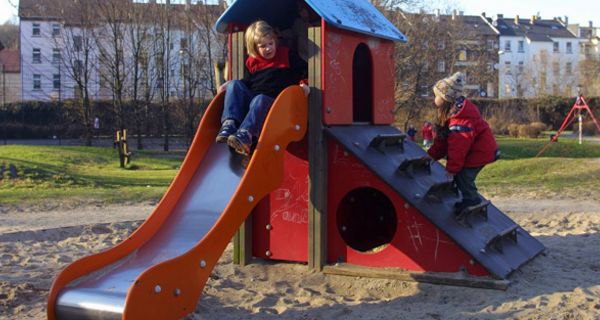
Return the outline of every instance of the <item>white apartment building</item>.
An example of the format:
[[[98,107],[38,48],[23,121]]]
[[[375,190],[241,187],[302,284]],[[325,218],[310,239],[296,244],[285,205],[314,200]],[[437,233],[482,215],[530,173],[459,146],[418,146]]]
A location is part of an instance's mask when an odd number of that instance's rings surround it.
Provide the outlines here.
[[[578,24],[569,24],[568,29],[576,36],[580,39],[580,59],[582,60],[590,58],[596,58],[600,57],[600,28],[593,25],[593,21],[589,21],[589,24],[586,26],[582,26]]]
[[[102,99],[109,100],[113,98],[114,78],[114,65],[102,62],[114,54],[110,36],[111,26],[100,21],[84,21],[71,0],[21,0],[19,4],[22,83],[22,100],[61,100],[73,98],[79,95],[81,91],[76,81],[83,78],[82,73],[89,75],[86,81],[90,99]],[[152,89],[152,100],[159,100],[159,90],[168,95],[167,99],[182,97],[190,81],[184,81],[184,75],[190,76],[190,72],[204,72],[193,81],[198,90],[197,97],[210,91],[212,68],[207,60],[206,46],[200,43],[203,39],[196,27],[184,29],[182,25],[184,10],[188,10],[191,2],[187,1],[182,4],[170,4],[173,16],[171,28],[167,37],[156,25],[156,21],[142,21],[147,33],[143,46],[143,58],[138,60],[138,68],[134,67],[132,32],[132,25],[121,24],[123,37],[119,40],[123,59],[119,72],[124,75],[123,94],[126,99],[133,94],[133,78],[136,73],[139,82],[137,95],[142,95],[143,90]],[[145,2],[133,1],[136,6],[154,7],[154,8],[167,6],[155,1]],[[213,57],[219,55],[224,44],[214,42],[212,48]],[[222,5],[209,5],[216,18],[222,9]],[[90,3],[103,0],[81,0]],[[157,65],[163,66],[159,75]],[[158,44],[167,38],[169,43]],[[84,30],[81,20],[88,26]]]
[[[580,48],[579,39],[568,30],[565,23],[560,19],[544,20],[537,16],[533,16],[529,19],[520,19],[520,17],[508,18],[498,15],[492,24],[499,34],[499,59],[497,67],[498,71],[499,98],[533,97],[547,94],[569,96],[576,94],[577,80],[577,72]]]

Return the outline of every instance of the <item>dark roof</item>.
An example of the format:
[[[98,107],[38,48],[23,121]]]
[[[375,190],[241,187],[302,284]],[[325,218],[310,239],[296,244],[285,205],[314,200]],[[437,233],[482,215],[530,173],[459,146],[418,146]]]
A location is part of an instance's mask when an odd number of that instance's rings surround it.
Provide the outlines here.
[[[439,25],[440,29],[448,28],[448,29],[458,33],[458,36],[466,40],[475,40],[479,39],[483,36],[497,36],[498,32],[481,16],[454,14],[456,15],[438,14],[410,13],[406,12],[402,14],[408,17],[422,17],[422,19],[433,21]]]
[[[0,64],[3,65],[5,73],[20,73],[20,55],[19,50],[15,49],[9,49],[0,51]]]
[[[378,10],[368,0],[304,0],[315,12],[329,24],[339,28],[369,35],[385,39],[406,42],[407,38]],[[263,19],[276,26],[284,25],[294,15],[291,11],[296,7],[295,0],[235,0],[215,24],[217,30],[226,33],[231,25],[248,25],[256,20]]]
[[[576,38],[561,22],[555,19],[551,20],[536,19],[532,24],[532,20],[528,19],[518,19],[518,23],[515,23],[515,19],[505,18],[494,20],[494,24],[500,33],[501,36],[509,36],[526,37],[532,41],[552,41],[551,38]]]
[[[487,36],[494,36],[498,34],[487,22],[482,16],[476,16],[458,15],[457,17],[463,24],[463,28],[468,32],[480,35]]]

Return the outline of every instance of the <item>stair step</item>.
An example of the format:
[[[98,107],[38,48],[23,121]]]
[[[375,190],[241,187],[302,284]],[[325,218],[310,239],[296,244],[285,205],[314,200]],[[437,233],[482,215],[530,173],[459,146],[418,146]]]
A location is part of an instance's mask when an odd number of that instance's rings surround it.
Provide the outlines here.
[[[503,253],[503,244],[505,239],[511,240],[515,244],[517,244],[517,235],[519,226],[515,224],[515,225],[507,227],[503,230],[497,235],[488,240],[485,247],[485,249],[492,248],[501,253]]]
[[[425,194],[425,199],[431,201],[435,201],[439,202],[445,197],[450,196],[454,197],[458,197],[458,189],[453,181],[446,181],[434,184],[433,184]]]
[[[483,218],[486,222],[488,219],[488,214],[487,210],[491,202],[486,199],[479,204],[472,206],[467,207],[457,214],[456,218],[457,222],[458,222],[465,226],[472,227],[470,222],[471,218],[479,216]]]
[[[423,172],[431,176],[431,168],[432,158],[416,158],[414,159],[405,159],[400,165],[397,170],[398,171],[403,173],[407,176],[411,178],[415,178],[415,173],[419,172]]]
[[[402,133],[395,133],[393,134],[379,134],[370,141],[369,146],[377,150],[382,153],[385,153],[385,148],[389,147],[396,146],[400,147],[401,151],[404,151],[404,142],[406,138],[406,134]]]

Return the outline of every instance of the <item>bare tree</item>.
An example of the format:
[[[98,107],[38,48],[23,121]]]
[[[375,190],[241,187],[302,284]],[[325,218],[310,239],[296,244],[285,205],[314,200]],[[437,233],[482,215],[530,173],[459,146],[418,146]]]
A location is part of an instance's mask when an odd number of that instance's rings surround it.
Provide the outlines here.
[[[169,103],[172,86],[171,79],[172,75],[171,70],[174,66],[175,62],[172,55],[174,46],[173,37],[173,17],[171,16],[172,10],[170,0],[166,0],[165,4],[158,4],[153,7],[153,14],[155,18],[153,46],[154,54],[154,69],[157,79],[157,92],[159,101],[161,105],[163,145],[163,151],[169,151],[169,138],[171,129]]]
[[[422,108],[422,98],[430,95],[433,84],[441,78],[446,76],[454,71],[457,55],[458,37],[461,24],[458,20],[451,19],[447,16],[430,14],[424,12],[416,13],[406,13],[400,10],[388,12],[388,18],[409,37],[410,45],[400,44],[396,47],[395,55],[397,78],[395,90],[396,101],[401,101],[397,111],[401,112],[404,119],[403,125],[405,130],[410,121],[417,117]]]
[[[131,67],[129,74],[127,85],[129,89],[128,96],[131,100],[131,106],[133,110],[134,131],[138,150],[143,150],[143,145],[142,132],[144,132],[144,124],[147,120],[147,111],[152,98],[152,93],[150,84],[149,59],[151,53],[148,47],[151,38],[150,29],[150,24],[152,17],[151,13],[144,5],[134,4],[130,7],[127,26],[125,26],[127,37],[124,45],[130,57],[127,62]]]
[[[600,96],[600,56],[594,55],[586,55],[586,58],[584,60],[580,61],[578,70],[579,74],[579,83],[585,90],[584,94],[588,96]]]
[[[100,70],[100,76],[104,83],[108,84],[112,92],[113,110],[117,120],[116,129],[125,129],[124,91],[127,73],[124,52],[124,45],[129,15],[132,7],[130,1],[114,0],[96,1],[96,7],[97,13],[101,22],[97,28],[96,43],[98,50],[101,67]]]
[[[0,25],[0,43],[4,45],[5,48],[12,49],[17,49],[19,46],[19,25],[15,24],[10,21],[6,21],[4,24]]]
[[[216,94],[217,86],[212,66],[225,60],[226,52],[226,38],[216,32],[213,27],[216,20],[221,14],[224,7],[212,5],[193,5],[187,4],[185,12],[184,24],[180,26],[183,35],[180,44],[181,85],[183,101],[185,106],[186,134],[190,143],[193,136],[196,123],[204,111],[198,109],[195,104],[196,100],[203,101]]]
[[[74,3],[60,2],[66,6],[62,8],[64,15],[63,27],[59,34],[54,36],[55,46],[61,48],[60,63],[59,67],[72,82],[75,100],[78,102],[78,110],[83,121],[85,142],[87,146],[92,145],[93,131],[93,122],[92,109],[90,101],[90,92],[94,84],[93,77],[96,73],[96,65],[97,61],[94,29],[96,28],[94,7],[87,1],[72,2]],[[60,77],[62,72],[58,72]]]

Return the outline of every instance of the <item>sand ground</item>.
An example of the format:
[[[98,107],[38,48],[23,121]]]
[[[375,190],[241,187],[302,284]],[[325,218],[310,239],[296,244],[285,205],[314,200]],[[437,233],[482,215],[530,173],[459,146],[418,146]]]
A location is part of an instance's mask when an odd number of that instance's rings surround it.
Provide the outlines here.
[[[246,268],[231,264],[232,246],[228,247],[208,282],[195,311],[187,319],[472,319],[600,319],[600,202],[586,199],[568,199],[546,200],[507,198],[492,200],[496,205],[543,243],[548,250],[510,276],[511,286],[505,291],[457,287],[398,281],[326,275],[310,271],[304,264],[257,261]],[[25,208],[0,206],[0,319],[45,319],[46,298],[53,279],[60,270],[76,259],[114,245],[128,236],[152,211],[154,204],[116,205],[93,204],[67,206],[53,205]]]

